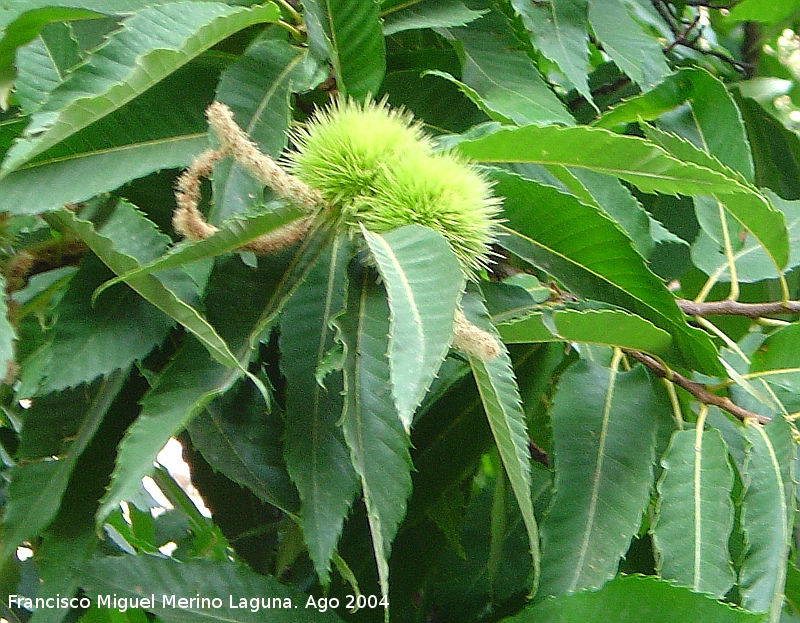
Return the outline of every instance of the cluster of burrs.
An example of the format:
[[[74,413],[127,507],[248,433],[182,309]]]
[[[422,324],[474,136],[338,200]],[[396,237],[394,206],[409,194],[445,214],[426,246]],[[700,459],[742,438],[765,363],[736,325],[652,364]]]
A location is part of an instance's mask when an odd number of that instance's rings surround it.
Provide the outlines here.
[[[435,152],[432,143],[408,114],[388,109],[383,103],[338,101],[329,110],[319,112],[302,128],[291,135],[297,149],[286,157],[286,171],[268,155],[262,153],[235,121],[231,109],[214,101],[205,112],[220,147],[202,152],[176,182],[177,208],[172,218],[175,231],[189,240],[203,240],[218,232],[218,228],[207,222],[199,208],[202,178],[211,176],[215,162],[229,156],[260,183],[272,189],[280,199],[303,210],[304,215],[278,229],[258,237],[240,247],[258,254],[273,254],[302,240],[316,217],[332,215],[351,231],[362,227],[379,234],[407,224],[425,225],[440,232],[450,245],[468,280],[487,264],[499,206],[486,179],[468,163],[448,152]],[[466,354],[486,361],[500,354],[500,346],[492,335],[470,323],[459,309],[455,316],[453,346]]]

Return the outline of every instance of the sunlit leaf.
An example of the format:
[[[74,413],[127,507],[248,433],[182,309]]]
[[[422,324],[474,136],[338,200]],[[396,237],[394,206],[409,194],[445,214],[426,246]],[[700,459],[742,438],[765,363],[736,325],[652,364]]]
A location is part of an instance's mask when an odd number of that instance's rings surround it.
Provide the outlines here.
[[[381,15],[383,20],[383,32],[386,36],[406,30],[425,28],[442,28],[462,26],[478,19],[486,10],[474,10],[467,8],[462,0],[417,0],[412,2],[383,3]]]
[[[789,247],[782,214],[773,208],[766,199],[749,186],[735,172],[727,173],[697,165],[690,159],[686,163],[672,156],[659,146],[637,137],[616,135],[599,128],[580,127],[568,128],[531,126],[513,129],[503,129],[483,137],[460,142],[457,149],[466,155],[482,162],[511,163],[517,162],[568,166],[612,175],[629,182],[645,192],[692,195],[713,195],[726,205],[731,214],[757,238],[780,270],[788,261]],[[704,155],[704,163],[713,158],[684,141],[684,148]]]
[[[579,342],[607,345],[633,349],[658,355],[668,352],[672,339],[668,333],[640,317],[620,310],[596,310],[586,311],[563,309],[547,313],[539,312],[497,327],[504,343],[515,343],[556,341]]]
[[[463,286],[461,268],[445,239],[439,233],[425,227],[412,225],[396,229],[383,235],[362,231],[387,291],[390,314],[389,362],[393,396],[405,428],[409,431],[414,412],[424,396],[446,354],[452,338],[455,312]],[[437,267],[434,272],[430,269],[433,264]]]

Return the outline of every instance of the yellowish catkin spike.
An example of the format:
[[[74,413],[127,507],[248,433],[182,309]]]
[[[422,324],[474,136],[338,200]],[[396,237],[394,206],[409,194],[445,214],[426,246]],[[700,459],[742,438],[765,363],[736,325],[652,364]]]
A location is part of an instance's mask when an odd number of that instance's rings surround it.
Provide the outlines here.
[[[213,165],[225,155],[224,151],[211,149],[203,152],[195,158],[188,169],[181,174],[176,181],[176,190],[175,194],[177,206],[172,219],[173,226],[176,232],[188,239],[194,241],[206,239],[218,231],[218,228],[208,223],[198,208],[200,194],[201,178],[208,177],[213,169]]]
[[[215,101],[208,108],[206,112],[209,124],[220,142],[221,148],[225,153],[230,153],[236,161],[256,179],[273,190],[281,198],[309,212],[314,212],[326,205],[318,192],[285,171],[269,156],[261,152],[235,121],[231,109],[224,104]]]
[[[475,357],[483,361],[490,361],[498,356],[501,352],[500,347],[496,339],[488,332],[474,325],[466,318],[461,310],[457,310],[455,317],[453,347],[469,356]]]

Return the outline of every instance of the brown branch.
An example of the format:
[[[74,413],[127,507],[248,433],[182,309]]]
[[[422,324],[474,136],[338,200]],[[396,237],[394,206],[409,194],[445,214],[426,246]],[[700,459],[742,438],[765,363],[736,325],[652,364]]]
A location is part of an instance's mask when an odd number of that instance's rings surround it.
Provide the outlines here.
[[[745,409],[735,404],[727,397],[719,396],[708,391],[705,385],[692,381],[673,371],[667,369],[659,362],[650,356],[638,351],[623,349],[626,354],[644,365],[660,378],[664,378],[687,391],[702,403],[719,407],[742,421],[753,419],[762,424],[768,423],[771,419]]]
[[[679,298],[676,302],[683,312],[690,316],[699,316],[703,317],[714,315],[740,316],[754,319],[772,315],[793,314],[800,314],[800,301],[753,303],[745,303],[728,300],[698,303]]]
[[[664,49],[664,53],[672,52],[678,45],[695,51],[702,55],[715,57],[731,66],[735,71],[746,74],[754,68],[747,62],[739,61],[726,54],[716,50],[705,49],[697,43],[702,36],[702,28],[698,31],[696,36],[690,39],[689,34],[699,25],[699,16],[691,21],[681,20],[673,6],[664,0],[651,0],[651,3],[669,28],[674,37],[673,42]]]

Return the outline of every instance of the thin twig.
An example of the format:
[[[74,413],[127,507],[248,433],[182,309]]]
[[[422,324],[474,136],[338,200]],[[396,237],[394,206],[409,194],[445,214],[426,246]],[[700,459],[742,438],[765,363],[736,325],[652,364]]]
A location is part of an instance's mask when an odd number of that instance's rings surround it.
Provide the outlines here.
[[[787,314],[792,315],[800,314],[800,301],[781,301],[761,303],[746,303],[730,300],[707,302],[698,302],[682,299],[676,301],[683,312],[690,316],[698,316],[702,317],[715,315],[738,316],[756,319],[766,316]]]
[[[724,53],[714,50],[702,48],[699,44],[699,40],[702,36],[702,29],[698,30],[697,36],[689,40],[689,34],[695,29],[699,22],[699,16],[690,22],[681,19],[670,11],[675,7],[662,0],[651,0],[651,3],[669,28],[674,38],[672,42],[664,50],[665,54],[671,52],[678,46],[689,48],[703,55],[715,57],[728,64],[736,71],[746,73],[752,70],[752,66],[748,63],[739,61]]]
[[[660,378],[664,378],[685,390],[702,403],[718,407],[726,411],[742,421],[752,419],[761,424],[769,423],[770,418],[754,413],[735,404],[727,397],[719,396],[708,391],[705,385],[691,380],[673,371],[669,370],[663,365],[652,357],[638,351],[625,349],[626,354],[644,365]]]

